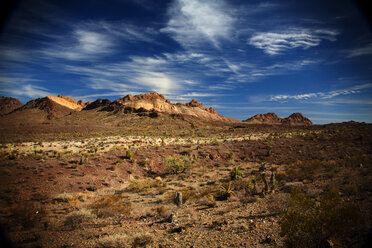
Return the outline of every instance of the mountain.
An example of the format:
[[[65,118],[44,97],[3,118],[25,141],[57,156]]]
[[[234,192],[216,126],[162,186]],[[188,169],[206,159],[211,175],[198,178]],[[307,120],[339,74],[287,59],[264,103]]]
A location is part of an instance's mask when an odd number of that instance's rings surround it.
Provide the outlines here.
[[[308,126],[312,125],[312,122],[306,117],[305,117],[300,113],[294,113],[288,117],[284,119],[283,120],[283,124],[293,126]]]
[[[246,120],[243,121],[250,124],[260,124],[277,125],[281,125],[283,120],[283,119],[279,117],[274,113],[268,113],[264,114],[258,114]]]
[[[16,110],[15,112],[24,112],[28,110],[34,110],[32,109],[40,110],[46,113],[48,119],[58,118],[69,114],[73,111],[79,111],[85,106],[82,100],[76,102],[73,98],[59,95],[57,97],[53,96],[47,96],[43,98],[39,98],[28,102],[24,105]]]
[[[0,115],[5,115],[12,112],[13,111],[18,108],[22,107],[23,105],[18,99],[10,97],[5,97],[1,96],[0,99]]]
[[[100,108],[103,111],[128,114],[126,113],[136,113],[141,116],[157,117],[160,114],[191,116],[203,119],[215,120],[232,122],[237,120],[221,116],[212,108],[206,108],[194,99],[188,103],[172,103],[162,95],[156,92],[152,92],[152,93],[136,95],[135,96],[129,95],[112,102],[106,99],[104,100],[100,99],[87,105],[83,110],[88,110]]]
[[[275,113],[268,113],[264,114],[258,114],[248,119],[243,121],[244,122],[250,124],[260,124],[275,125],[279,125],[300,126],[307,126],[312,125],[312,123],[309,119],[305,117],[300,113],[294,113],[288,117],[284,118],[282,118],[278,117]]]

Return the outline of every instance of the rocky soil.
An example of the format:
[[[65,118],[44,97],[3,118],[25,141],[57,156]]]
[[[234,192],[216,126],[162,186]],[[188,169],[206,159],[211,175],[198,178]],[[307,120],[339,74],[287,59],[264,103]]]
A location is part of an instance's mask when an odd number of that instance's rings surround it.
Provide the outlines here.
[[[288,205],[291,189],[299,188],[317,203],[330,190],[336,190],[344,203],[355,205],[365,221],[357,227],[357,234],[329,239],[335,247],[360,247],[364,244],[372,222],[372,189],[371,184],[372,138],[371,125],[356,123],[345,123],[333,125],[306,127],[240,126],[212,131],[189,129],[179,133],[122,135],[99,135],[88,138],[67,136],[60,140],[39,140],[35,142],[23,142],[2,143],[0,150],[0,219],[13,243],[18,247],[280,247],[285,245],[286,237],[280,235],[281,230],[280,221]],[[275,171],[277,184],[273,187],[269,180]],[[182,204],[175,197],[177,192],[182,194]],[[265,180],[269,182],[269,186],[265,191]]]

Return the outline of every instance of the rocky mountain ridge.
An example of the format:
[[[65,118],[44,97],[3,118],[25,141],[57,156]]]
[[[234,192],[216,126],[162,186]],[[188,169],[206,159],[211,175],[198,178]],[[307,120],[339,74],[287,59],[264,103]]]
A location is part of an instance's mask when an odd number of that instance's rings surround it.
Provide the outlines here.
[[[96,101],[84,103],[82,100],[76,101],[74,98],[60,95],[56,96],[48,96],[29,101],[24,105],[15,98],[8,98],[2,97],[0,100],[0,114],[5,115],[15,112],[19,114],[25,113],[24,111],[39,110],[47,114],[48,119],[58,118],[72,114],[73,112],[88,111],[97,111],[127,114],[134,113],[140,116],[147,116],[153,118],[163,115],[178,116],[178,117],[187,116],[203,120],[229,122],[241,122],[237,120],[221,116],[212,108],[207,108],[201,103],[194,99],[187,103],[173,103],[162,95],[156,92],[136,95],[128,95],[113,101],[106,99],[97,99]],[[280,118],[275,113],[257,114],[256,115],[242,122],[249,124],[287,125],[292,126],[306,126],[313,125],[311,121],[300,113],[295,113],[286,118]]]
[[[56,96],[48,96],[29,101],[25,105],[21,105],[17,108],[11,109],[18,112],[33,109],[40,110],[47,113],[47,118],[50,119],[62,117],[70,114],[74,112],[94,110],[126,114],[131,113],[136,113],[141,116],[157,117],[160,114],[181,115],[179,116],[185,115],[203,119],[224,121],[233,122],[239,122],[234,119],[221,116],[212,108],[206,108],[200,103],[194,99],[187,103],[172,103],[162,95],[156,92],[151,92],[153,93],[134,95],[136,96],[128,95],[112,102],[107,99],[99,99],[93,102],[89,102],[85,103],[81,100],[77,101],[74,98],[60,95]],[[6,114],[10,112],[9,110]]]
[[[300,126],[308,126],[312,125],[312,122],[306,117],[305,117],[300,113],[294,113],[289,116],[285,118],[281,118],[279,117],[274,113],[268,113],[264,114],[258,114],[248,119],[243,121],[244,122],[250,124],[260,124],[275,125],[279,125]]]

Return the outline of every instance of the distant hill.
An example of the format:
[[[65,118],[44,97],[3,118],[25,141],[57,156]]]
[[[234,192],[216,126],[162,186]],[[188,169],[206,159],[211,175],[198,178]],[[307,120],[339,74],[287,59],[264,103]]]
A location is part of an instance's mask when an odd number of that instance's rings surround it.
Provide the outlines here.
[[[22,107],[23,105],[18,99],[10,97],[5,97],[1,96],[0,99],[0,115],[4,115],[10,113],[16,109]]]
[[[268,113],[264,114],[258,114],[248,119],[243,121],[244,122],[250,124],[260,124],[275,125],[279,125],[300,126],[307,126],[312,125],[312,122],[306,117],[305,117],[300,113],[294,113],[288,117],[284,118],[282,118],[278,117],[275,113]]]

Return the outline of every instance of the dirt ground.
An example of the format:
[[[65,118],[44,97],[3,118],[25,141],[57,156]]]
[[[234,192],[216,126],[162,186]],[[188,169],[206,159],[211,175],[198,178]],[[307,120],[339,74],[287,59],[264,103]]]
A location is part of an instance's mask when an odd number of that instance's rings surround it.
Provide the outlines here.
[[[16,247],[284,247],[286,238],[281,236],[280,220],[287,209],[291,190],[298,187],[316,202],[320,202],[324,194],[330,190],[337,191],[343,202],[357,207],[365,221],[358,228],[357,235],[329,240],[329,247],[362,247],[371,228],[372,218],[372,172],[372,125],[358,123],[341,124],[296,128],[243,126],[212,131],[188,130],[173,135],[169,132],[163,135],[145,133],[110,135],[106,133],[89,137],[77,137],[31,141],[17,138],[17,142],[2,143],[0,149],[0,221]],[[182,194],[182,203],[174,196]],[[274,171],[275,185],[270,181]]]

